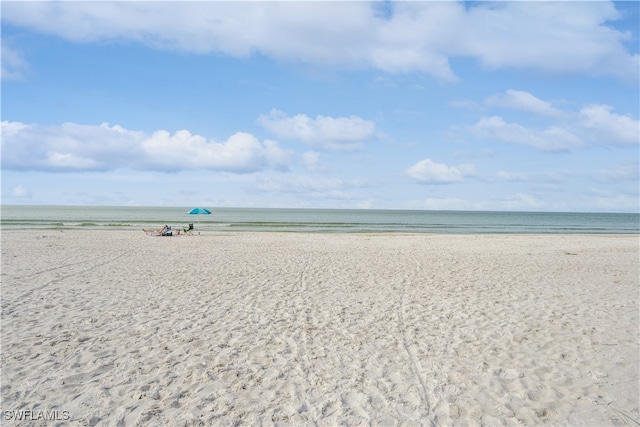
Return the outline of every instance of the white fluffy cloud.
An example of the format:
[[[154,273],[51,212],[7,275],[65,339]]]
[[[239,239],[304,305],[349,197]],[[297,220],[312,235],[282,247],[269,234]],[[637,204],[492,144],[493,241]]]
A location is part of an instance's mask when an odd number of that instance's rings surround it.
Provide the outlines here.
[[[612,191],[595,188],[591,188],[588,190],[593,194],[595,206],[599,209],[610,211],[621,211],[638,212],[638,192],[636,187],[633,191],[625,194],[618,191]]]
[[[511,210],[536,210],[543,207],[543,203],[532,196],[528,194],[522,193],[518,193],[508,197],[501,202],[501,206],[506,209]]]
[[[306,169],[310,171],[321,172],[325,172],[329,170],[329,167],[320,160],[320,153],[313,151],[308,151],[303,153],[301,157],[302,158],[302,162]]]
[[[552,171],[532,173],[510,172],[501,170],[496,173],[496,177],[501,180],[509,182],[536,182],[550,185],[557,184],[564,181],[566,178],[566,173],[561,171]]]
[[[147,136],[144,132],[128,130],[116,125],[103,124],[98,126],[68,123],[58,126],[27,125],[22,123],[2,121],[2,169],[56,171],[100,171],[127,168],[143,170],[173,171],[202,169],[238,172],[251,172],[268,168],[286,168],[291,155],[273,141],[259,141],[251,134],[238,132],[223,142],[216,142],[183,130],[171,134],[163,129]]]
[[[510,89],[504,94],[500,94],[489,97],[486,101],[488,105],[512,108],[521,110],[538,115],[554,118],[561,118],[565,116],[565,113],[553,107],[551,103],[540,99],[527,92]]]
[[[32,197],[32,193],[29,189],[24,186],[20,184],[11,189],[10,193],[10,197],[17,198],[30,198]]]
[[[632,82],[637,79],[639,56],[626,51],[622,43],[630,40],[631,34],[617,31],[605,23],[621,17],[612,2],[517,2],[485,3],[468,9],[464,28],[467,39],[461,44],[468,55],[478,58],[486,66],[492,68],[514,67],[564,73],[587,70],[594,74],[605,74],[614,75]]]
[[[27,62],[21,52],[17,51],[10,43],[3,39],[1,41],[1,78],[4,80],[19,80],[24,78],[24,73],[29,67]]]
[[[543,130],[539,130],[531,129],[515,123],[507,123],[502,117],[496,116],[481,118],[472,128],[473,133],[482,138],[490,140],[496,140],[530,146],[545,151],[562,151],[580,147],[582,143],[579,138],[569,131],[558,126],[552,126]]]
[[[209,141],[199,135],[193,135],[184,129],[172,135],[166,131],[158,131],[142,142],[141,146],[145,154],[144,161],[152,168],[159,168],[168,170],[183,169],[214,169],[241,172],[250,172],[262,169],[266,167],[285,167],[288,161],[288,154],[278,146],[276,142],[266,140],[262,143],[249,133],[237,132],[224,142]]]
[[[362,148],[364,142],[377,136],[378,132],[374,122],[366,120],[356,116],[346,117],[331,117],[319,115],[314,119],[303,114],[299,114],[291,117],[285,113],[277,110],[272,110],[269,115],[261,115],[258,119],[258,123],[266,129],[281,138],[301,141],[310,146],[331,150],[352,150]]]
[[[352,67],[371,67],[388,72],[424,72],[445,80],[454,80],[456,76],[449,63],[451,57],[473,58],[490,68],[514,67],[562,73],[584,72],[611,75],[633,82],[637,80],[639,56],[626,50],[624,44],[631,36],[606,24],[621,17],[613,2],[482,2],[471,5],[460,2],[393,2],[381,8],[380,3],[358,2],[5,2],[1,19],[16,25],[21,25],[78,42],[92,42],[100,40],[130,40],[154,47],[199,53],[215,52],[240,57],[258,53],[274,58],[316,64]]]
[[[590,136],[589,141],[594,144],[603,145],[631,146],[640,144],[640,122],[627,115],[621,115],[614,113],[614,108],[606,105],[591,105],[580,110],[578,124]]]
[[[459,182],[465,178],[474,175],[474,166],[466,164],[455,166],[449,166],[444,164],[433,162],[429,157],[418,162],[406,170],[406,174],[418,182],[428,184],[447,184]]]
[[[640,144],[640,122],[628,115],[617,114],[611,106],[594,104],[582,108],[578,111],[563,111],[555,108],[548,102],[542,100],[526,92],[510,90],[503,94],[493,96],[487,99],[487,104],[521,110],[540,116],[545,116],[552,121],[547,127],[537,129],[516,123],[507,122],[502,116],[491,116],[482,118],[470,128],[471,133],[483,139],[499,141],[529,146],[544,151],[565,151],[592,146],[636,146]]]
[[[624,163],[612,168],[599,170],[596,175],[596,179],[601,182],[610,183],[610,182],[631,181],[637,182],[640,178],[640,169],[638,163]]]
[[[255,188],[261,192],[289,193],[317,199],[350,200],[354,198],[349,192],[350,189],[361,186],[361,183],[350,182],[346,182],[338,178],[330,177],[314,177],[303,175],[296,175],[294,176],[276,176],[268,177],[264,176],[259,179]]]

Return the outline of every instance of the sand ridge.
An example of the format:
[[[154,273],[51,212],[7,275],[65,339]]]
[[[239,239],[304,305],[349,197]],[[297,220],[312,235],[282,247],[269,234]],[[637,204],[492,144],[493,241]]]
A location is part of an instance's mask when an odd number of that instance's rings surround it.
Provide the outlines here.
[[[63,411],[69,425],[634,425],[639,422],[639,236],[236,233],[204,233],[199,236],[149,237],[141,233],[105,231],[2,232],[2,425],[51,425],[43,420],[15,420],[20,410]]]

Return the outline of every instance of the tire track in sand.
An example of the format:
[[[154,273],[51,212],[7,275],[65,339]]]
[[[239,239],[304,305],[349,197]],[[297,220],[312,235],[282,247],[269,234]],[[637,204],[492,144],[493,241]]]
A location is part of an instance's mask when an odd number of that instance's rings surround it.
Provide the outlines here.
[[[76,270],[74,268],[71,272],[59,275],[39,285],[32,287],[27,291],[7,301],[5,296],[2,306],[3,315],[9,315],[14,311],[19,309],[20,306],[28,301],[31,296],[53,284],[57,283],[92,270],[106,266],[130,254],[132,250],[125,250],[112,252],[96,257],[59,267],[56,267],[40,271],[23,277],[34,277],[44,273],[53,271],[62,268],[72,266],[83,267]],[[19,280],[22,278],[12,279]]]
[[[307,286],[309,272],[311,268],[313,260],[313,253],[308,242],[306,250],[307,254],[306,259],[302,267],[295,288],[295,294],[293,300],[292,311],[292,315],[296,325],[294,329],[295,333],[293,339],[296,345],[297,355],[303,372],[308,373],[312,365],[308,350],[305,342],[310,338],[309,335],[310,330],[309,323],[310,308],[308,303]],[[305,374],[305,379],[309,387],[317,393],[317,389],[311,380]]]
[[[412,345],[411,346],[410,337],[405,318],[407,291],[407,287],[412,284],[412,280],[420,271],[420,264],[418,260],[414,258],[415,264],[415,269],[411,272],[406,274],[402,282],[400,301],[398,308],[398,312],[399,326],[402,333],[403,347],[410,361],[410,368],[413,376],[418,384],[420,393],[420,397],[424,404],[424,419],[430,414],[430,401],[428,388],[423,375],[422,376],[423,369]]]

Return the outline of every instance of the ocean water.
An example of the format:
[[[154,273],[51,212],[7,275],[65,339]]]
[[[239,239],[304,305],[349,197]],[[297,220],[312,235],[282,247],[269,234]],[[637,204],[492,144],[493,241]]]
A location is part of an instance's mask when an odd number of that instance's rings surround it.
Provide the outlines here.
[[[188,215],[189,207],[122,207],[72,206],[28,206],[4,205],[0,208],[0,230],[70,230],[75,229],[98,230],[135,230],[159,228],[166,224],[178,230],[192,222],[199,231],[268,231],[342,233],[373,232],[451,233],[465,234],[498,233],[543,233],[562,234],[567,233],[632,234],[640,233],[640,213],[568,213],[522,212],[448,211],[308,209],[210,208],[212,215]]]

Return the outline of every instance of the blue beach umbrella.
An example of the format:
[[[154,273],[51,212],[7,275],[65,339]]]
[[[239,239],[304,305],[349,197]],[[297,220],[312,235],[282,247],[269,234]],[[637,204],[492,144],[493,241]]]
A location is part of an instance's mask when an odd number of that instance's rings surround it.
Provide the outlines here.
[[[195,215],[204,214],[208,215],[212,212],[207,209],[198,207],[190,210],[188,213],[189,214]]]
[[[188,214],[193,215],[210,215],[211,213],[211,211],[207,209],[198,207],[191,209],[188,213]],[[199,220],[198,222],[198,227],[199,225]]]

